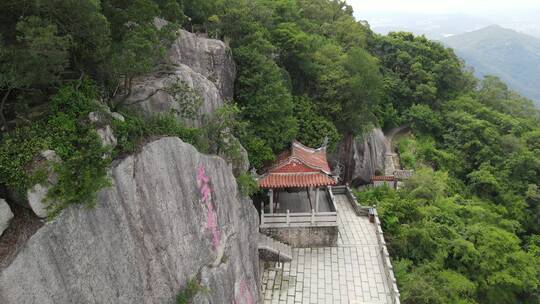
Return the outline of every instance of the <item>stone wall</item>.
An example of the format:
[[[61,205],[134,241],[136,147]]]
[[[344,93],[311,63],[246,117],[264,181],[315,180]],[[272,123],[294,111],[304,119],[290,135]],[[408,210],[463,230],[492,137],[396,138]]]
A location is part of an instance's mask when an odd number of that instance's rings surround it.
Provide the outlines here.
[[[286,227],[274,228],[266,227],[260,229],[262,233],[291,246],[297,248],[327,247],[336,246],[338,238],[338,226],[330,226],[326,227]]]

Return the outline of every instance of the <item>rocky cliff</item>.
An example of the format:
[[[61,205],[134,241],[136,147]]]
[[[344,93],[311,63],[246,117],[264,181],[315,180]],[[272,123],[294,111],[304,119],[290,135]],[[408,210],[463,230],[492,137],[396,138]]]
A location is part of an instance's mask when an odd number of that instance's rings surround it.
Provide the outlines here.
[[[379,175],[384,174],[385,168],[385,162],[386,154],[390,152],[389,143],[382,130],[378,128],[374,128],[369,132],[363,135],[355,137],[345,137],[338,146],[334,154],[330,158],[331,165],[335,167],[338,164],[343,167],[342,174],[342,180],[355,186],[370,183],[372,175]]]
[[[194,147],[176,138],[162,138],[144,146],[141,152],[117,162],[110,171],[112,187],[100,191],[95,208],[70,206],[53,221],[46,224],[34,234],[10,264],[0,271],[0,303],[170,303],[192,278],[196,280],[204,287],[195,298],[195,303],[255,303],[259,297],[258,276],[258,256],[256,240],[258,223],[256,210],[249,201],[239,196],[235,180],[228,165],[221,158],[199,154]]]
[[[182,103],[175,99],[166,89],[178,82],[186,85],[202,98],[202,103],[199,108],[197,118],[180,118],[189,125],[199,128],[203,122],[201,121],[204,115],[209,115],[233,98],[233,93],[236,70],[230,49],[221,40],[209,39],[180,29],[178,37],[174,42],[169,50],[166,62],[158,72],[136,79],[130,97],[123,103],[145,114],[152,115],[159,113],[182,112]]]

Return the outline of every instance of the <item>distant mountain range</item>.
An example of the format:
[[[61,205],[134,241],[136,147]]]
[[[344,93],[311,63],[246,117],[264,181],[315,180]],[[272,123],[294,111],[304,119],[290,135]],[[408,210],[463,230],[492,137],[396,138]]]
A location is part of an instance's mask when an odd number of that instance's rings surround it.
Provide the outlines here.
[[[476,76],[491,75],[498,76],[512,88],[524,96],[534,100],[537,105],[540,105],[540,39],[495,25],[493,25],[477,30],[445,38],[441,41],[447,45],[453,48],[459,56],[465,60],[466,64],[474,68]]]
[[[439,40],[454,35],[476,30],[493,24],[492,21],[482,18],[461,14],[430,15],[424,14],[395,14],[389,13],[383,16],[363,16],[370,24],[373,31],[382,34],[386,34],[395,31],[404,31],[411,32],[417,35],[424,35],[430,39]]]
[[[491,25],[495,24],[540,38],[540,12],[527,12],[514,13],[509,17],[507,13],[502,15],[492,14],[484,14],[478,15],[458,13],[436,14],[401,12],[365,12],[359,11],[356,15],[356,19],[368,21],[373,31],[378,33],[385,34],[392,31],[407,31],[419,35],[424,35],[431,39],[440,40],[450,36],[478,30]]]

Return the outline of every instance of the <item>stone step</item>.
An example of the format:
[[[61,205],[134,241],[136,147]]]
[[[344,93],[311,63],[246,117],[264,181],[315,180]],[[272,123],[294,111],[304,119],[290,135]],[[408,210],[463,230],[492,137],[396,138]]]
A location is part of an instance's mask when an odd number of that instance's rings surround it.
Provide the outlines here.
[[[260,252],[261,256],[264,260],[273,261],[286,262],[290,262],[292,259],[292,250],[290,246],[286,244],[280,242],[268,236],[259,233],[258,240],[258,248]]]

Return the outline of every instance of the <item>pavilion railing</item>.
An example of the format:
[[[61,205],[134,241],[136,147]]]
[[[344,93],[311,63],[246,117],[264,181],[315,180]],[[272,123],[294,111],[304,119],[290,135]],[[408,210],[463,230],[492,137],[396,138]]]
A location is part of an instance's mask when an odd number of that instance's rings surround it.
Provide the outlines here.
[[[337,226],[338,218],[333,194],[330,187],[326,193],[331,205],[331,212],[316,212],[313,208],[311,212],[297,213],[292,213],[288,210],[284,213],[275,213],[269,214],[264,212],[264,207],[261,211],[261,219],[260,228],[276,228],[299,227],[320,227]]]

